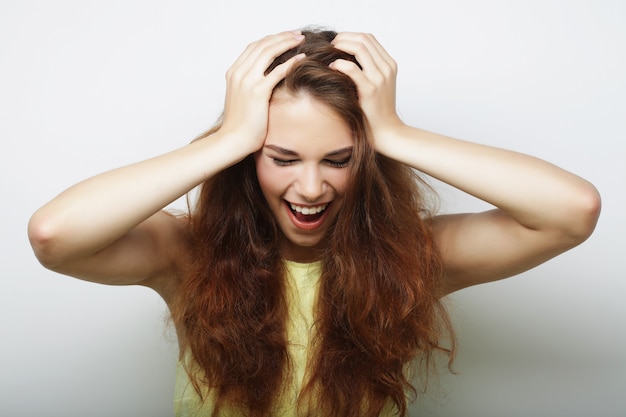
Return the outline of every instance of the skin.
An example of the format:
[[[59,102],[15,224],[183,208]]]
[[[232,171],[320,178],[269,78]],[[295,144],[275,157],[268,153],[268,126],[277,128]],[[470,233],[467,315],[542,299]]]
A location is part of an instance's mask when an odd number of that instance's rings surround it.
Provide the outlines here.
[[[353,143],[352,133],[345,121],[327,107],[305,94],[293,96],[283,91],[276,91],[269,108],[269,127],[263,148],[255,154],[257,174],[261,188],[282,233],[281,248],[285,258],[293,261],[310,262],[316,259],[316,249],[341,209],[341,201],[347,185],[348,177],[346,168],[350,162]],[[311,209],[325,207],[318,221],[302,222],[292,213],[291,204]]]
[[[440,216],[435,219],[435,235],[444,261],[446,289],[448,293],[470,286],[509,277],[534,267],[586,240],[593,231],[600,213],[601,201],[598,191],[588,181],[540,159],[510,151],[451,138],[406,125],[400,119],[395,110],[395,85],[397,65],[371,34],[355,33],[341,33],[333,41],[334,46],[354,55],[363,67],[362,72],[353,62],[336,60],[332,67],[350,76],[357,85],[362,106],[372,127],[374,146],[378,152],[402,162],[491,204],[498,208],[486,212]]]
[[[29,237],[35,253],[42,265],[61,273],[92,281],[110,284],[139,284],[154,288],[167,302],[175,291],[181,265],[189,260],[181,221],[162,212],[162,208],[221,170],[255,153],[266,197],[283,231],[284,256],[308,261],[307,256],[319,241],[316,233],[299,232],[290,225],[279,199],[312,204],[341,199],[341,175],[324,164],[325,155],[347,145],[313,148],[308,142],[292,143],[280,134],[303,114],[290,114],[278,100],[270,104],[271,91],[298,57],[294,57],[265,76],[264,72],[274,58],[304,40],[298,33],[285,32],[266,37],[249,45],[228,71],[223,126],[210,137],[157,157],[98,175],[69,188],[37,211],[29,221]],[[480,213],[463,213],[436,217],[435,236],[444,261],[446,292],[507,277],[529,269],[581,243],[592,233],[600,212],[600,198],[596,189],[586,180],[546,162],[530,156],[447,137],[404,124],[395,111],[396,63],[371,34],[340,33],[333,42],[335,46],[355,56],[364,69],[346,61],[335,61],[331,67],[351,77],[357,86],[360,101],[373,133],[372,144],[377,151],[492,204],[496,209]],[[271,154],[270,144],[298,153],[294,165],[268,167],[266,157],[284,157]],[[318,108],[316,123],[331,122],[332,115]],[[295,107],[314,104],[304,98],[287,98]],[[275,179],[284,172],[289,179],[284,182]],[[318,191],[303,192],[302,183]],[[329,216],[341,207],[333,204]],[[179,253],[171,253],[170,247],[180,247]]]

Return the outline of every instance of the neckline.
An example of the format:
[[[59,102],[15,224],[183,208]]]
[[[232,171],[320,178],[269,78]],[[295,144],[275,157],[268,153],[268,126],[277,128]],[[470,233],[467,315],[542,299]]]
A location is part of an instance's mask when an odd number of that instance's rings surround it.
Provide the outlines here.
[[[287,267],[292,268],[301,269],[313,267],[321,267],[322,263],[322,261],[320,260],[307,263],[303,262],[292,261],[290,260],[284,259],[283,261]]]

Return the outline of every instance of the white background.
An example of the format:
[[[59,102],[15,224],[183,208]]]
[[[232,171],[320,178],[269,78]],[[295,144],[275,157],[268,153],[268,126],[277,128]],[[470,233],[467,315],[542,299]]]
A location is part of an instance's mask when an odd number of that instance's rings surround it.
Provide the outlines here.
[[[115,288],[83,282],[46,271],[34,259],[27,240],[26,224],[33,211],[66,187],[88,176],[182,146],[213,123],[223,104],[224,72],[249,42],[270,33],[314,23],[340,30],[373,32],[399,64],[398,107],[406,122],[448,135],[525,152],[548,160],[591,180],[603,194],[603,212],[595,234],[581,246],[516,278],[459,292],[450,299],[461,345],[454,377],[444,373],[434,384],[431,393],[413,408],[412,415],[463,417],[626,416],[626,268],[624,245],[626,94],[626,3],[621,1],[319,1],[303,3],[283,1],[1,1],[0,6],[0,169],[2,204],[0,319],[0,415],[58,417],[170,417],[176,347],[163,302],[147,288]],[[478,210],[487,206],[446,187],[440,187],[446,210]]]

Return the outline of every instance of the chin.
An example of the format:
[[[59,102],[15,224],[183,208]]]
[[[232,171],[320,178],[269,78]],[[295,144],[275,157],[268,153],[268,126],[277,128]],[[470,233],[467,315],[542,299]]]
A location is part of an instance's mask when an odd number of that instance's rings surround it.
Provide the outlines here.
[[[310,262],[319,259],[319,255],[321,252],[323,238],[304,238],[297,236],[292,236],[290,237],[283,235],[284,239],[283,246],[283,253],[287,259],[302,262]]]
[[[311,239],[311,238],[300,239],[294,238],[296,239],[288,239],[288,245],[292,246],[297,250],[298,248],[305,249],[314,249],[319,248],[320,244],[322,240],[321,238],[315,238]]]

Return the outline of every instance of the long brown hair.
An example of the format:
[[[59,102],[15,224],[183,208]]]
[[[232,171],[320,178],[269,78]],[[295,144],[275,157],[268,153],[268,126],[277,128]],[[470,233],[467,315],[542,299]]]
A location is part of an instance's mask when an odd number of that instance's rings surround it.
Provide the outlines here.
[[[409,376],[410,365],[423,365],[427,373],[433,352],[442,350],[454,357],[454,340],[448,318],[440,302],[441,261],[433,240],[429,211],[423,193],[423,184],[411,168],[376,153],[369,143],[367,120],[360,107],[356,87],[350,78],[327,67],[338,58],[356,61],[354,57],[336,49],[330,43],[337,33],[323,30],[304,30],[305,42],[276,59],[267,71],[302,51],[307,57],[297,63],[277,87],[293,93],[303,92],[327,105],[345,120],[352,129],[355,143],[350,168],[350,183],[339,215],[325,240],[327,249],[321,254],[322,271],[315,311],[315,330],[311,337],[311,358],[298,403],[302,415],[347,416],[377,416],[390,401],[401,415],[407,415],[407,395],[416,393]],[[196,204],[190,214],[190,232],[194,263],[190,265],[171,305],[172,316],[180,331],[181,352],[188,351],[203,372],[199,375],[188,370],[197,392],[202,395],[204,386],[214,392],[217,399],[215,415],[225,406],[238,408],[248,416],[262,416],[270,414],[283,392],[291,367],[286,338],[287,303],[285,297],[284,266],[278,244],[280,232],[258,184],[253,156],[249,156],[239,163],[219,173],[203,184]],[[441,346],[445,336],[453,343],[447,348]],[[201,136],[209,136],[217,127]]]

